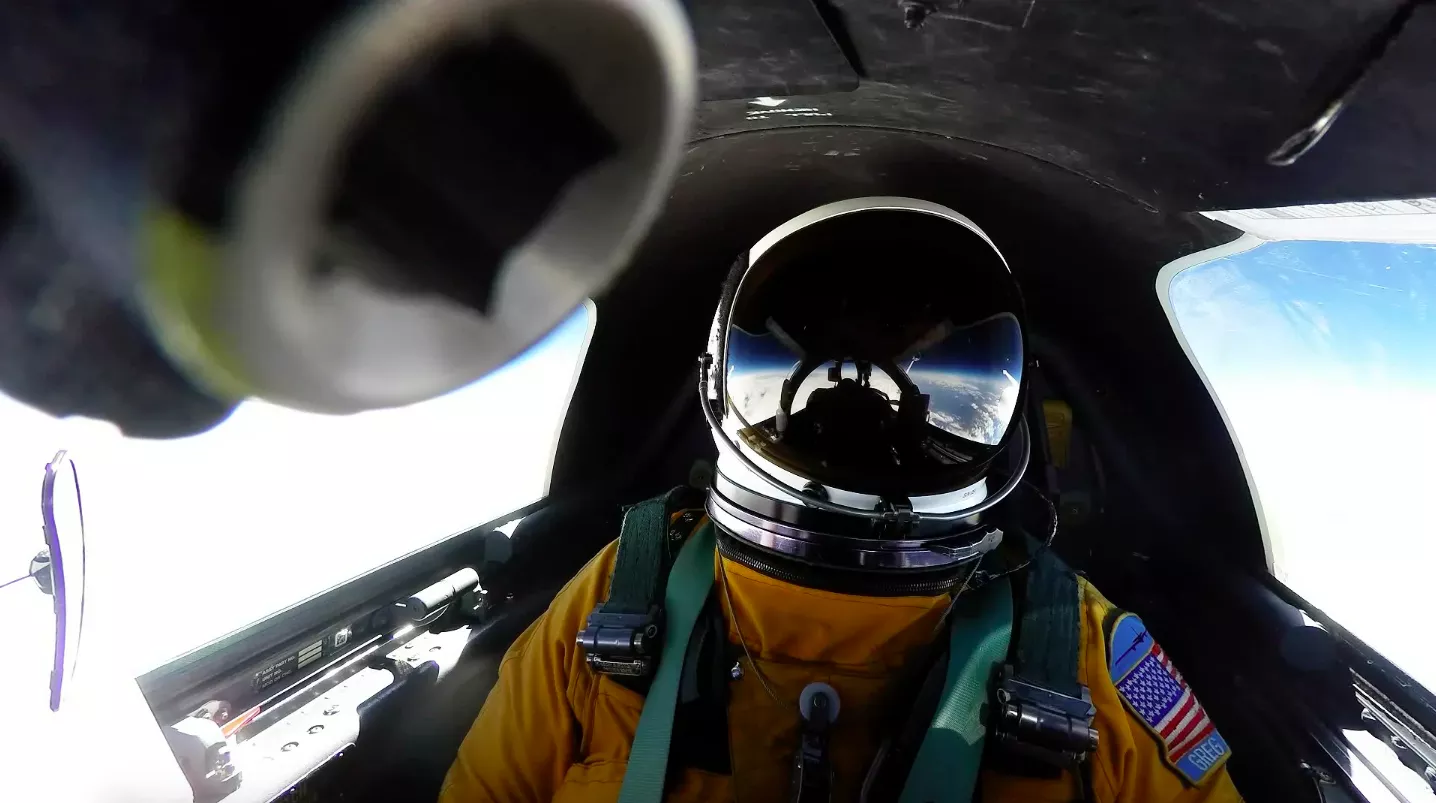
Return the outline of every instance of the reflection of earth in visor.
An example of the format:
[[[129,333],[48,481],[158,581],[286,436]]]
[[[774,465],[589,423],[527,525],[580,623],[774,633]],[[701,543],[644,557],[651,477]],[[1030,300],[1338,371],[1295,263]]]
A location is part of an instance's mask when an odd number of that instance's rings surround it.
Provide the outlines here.
[[[975,482],[1003,442],[1018,404],[1024,361],[1020,293],[999,254],[980,235],[946,217],[909,211],[872,210],[825,219],[787,235],[756,257],[740,283],[730,309],[724,349],[723,387],[741,438],[771,461],[818,482],[854,492],[913,496],[954,490]]]
[[[1002,441],[1016,410],[1023,362],[1021,330],[1016,318],[1008,312],[962,327],[940,321],[896,357],[865,360],[848,356],[824,360],[822,355],[806,354],[775,321],[762,333],[730,328],[726,354],[725,386],[731,411],[740,419],[740,435],[747,445],[797,473],[813,477],[815,469],[861,472],[884,471],[920,476],[977,459]],[[791,398],[784,399],[785,382]]]

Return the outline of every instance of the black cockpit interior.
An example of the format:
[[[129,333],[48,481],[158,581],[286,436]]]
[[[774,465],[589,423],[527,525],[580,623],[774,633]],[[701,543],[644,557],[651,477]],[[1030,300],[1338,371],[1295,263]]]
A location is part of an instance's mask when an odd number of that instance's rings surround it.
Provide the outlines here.
[[[699,407],[697,366],[731,262],[777,224],[824,203],[860,196],[906,196],[958,209],[988,232],[1023,288],[1032,390],[1021,413],[1035,434],[1031,475],[1048,484],[1061,515],[1055,549],[1121,607],[1140,612],[1195,688],[1232,748],[1231,774],[1247,801],[1363,800],[1336,740],[1342,731],[1367,729],[1373,699],[1413,731],[1436,732],[1436,700],[1397,668],[1271,578],[1267,545],[1240,458],[1219,410],[1175,335],[1154,289],[1162,266],[1240,236],[1201,211],[1436,195],[1435,4],[1418,0],[1209,0],[1180,4],[1135,0],[688,0],[698,57],[699,103],[671,192],[625,270],[595,296],[596,324],[561,432],[546,499],[310,599],[143,676],[139,684],[162,727],[222,699],[238,713],[265,702],[253,734],[291,726],[311,735],[308,705],[376,666],[396,678],[391,686],[332,704],[353,713],[357,736],[318,748],[312,767],[267,791],[295,800],[432,800],[510,645],[567,579],[616,535],[623,505],[687,483],[703,484],[716,449]],[[5,392],[57,414],[85,412],[165,437],[204,428],[229,410],[184,382],[98,289],[79,298],[89,326],[58,336],[27,319],[53,264],[67,264],[99,289],[110,245],[76,197],[121,184],[133,152],[162,153],[165,197],[203,221],[222,215],[211,185],[234,170],[257,109],[324,27],[351,3],[140,4],[84,3],[85,26],[65,21],[68,5],[9,4],[0,14],[0,293],[15,314],[0,315],[13,344],[0,359]],[[284,674],[294,683],[254,682],[320,640],[327,675]],[[1062,471],[1052,464],[1047,401],[1071,412]],[[468,568],[476,578],[437,595],[433,608],[393,607]],[[451,115],[478,128],[523,97],[501,97]],[[1300,140],[1336,104],[1341,113],[1314,143]],[[43,136],[68,121],[95,141]],[[299,735],[274,741],[274,751],[309,750]],[[145,383],[107,365],[152,366]],[[494,528],[518,520],[509,539]]]

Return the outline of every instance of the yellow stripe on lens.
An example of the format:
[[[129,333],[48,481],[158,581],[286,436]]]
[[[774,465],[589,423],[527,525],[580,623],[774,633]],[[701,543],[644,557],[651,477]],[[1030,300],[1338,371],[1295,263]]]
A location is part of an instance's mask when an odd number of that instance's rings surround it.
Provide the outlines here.
[[[158,208],[147,212],[142,228],[142,256],[140,268],[140,298],[155,338],[173,361],[194,381],[216,396],[237,400],[259,393],[244,377],[238,362],[223,344],[223,339],[213,325],[219,255],[206,230],[172,209]]]

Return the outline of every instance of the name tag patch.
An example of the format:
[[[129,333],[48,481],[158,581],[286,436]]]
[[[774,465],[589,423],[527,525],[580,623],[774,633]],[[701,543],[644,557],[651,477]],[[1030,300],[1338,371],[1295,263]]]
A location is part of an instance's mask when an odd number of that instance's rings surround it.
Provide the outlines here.
[[[1167,763],[1192,785],[1200,784],[1230,756],[1230,750],[1183,678],[1137,616],[1125,612],[1112,624],[1109,640],[1109,665],[1111,677],[1120,695],[1131,711],[1159,741]]]

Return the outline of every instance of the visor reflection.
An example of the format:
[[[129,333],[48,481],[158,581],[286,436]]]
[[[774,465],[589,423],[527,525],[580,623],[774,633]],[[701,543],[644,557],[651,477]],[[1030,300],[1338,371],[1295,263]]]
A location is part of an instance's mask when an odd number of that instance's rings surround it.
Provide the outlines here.
[[[729,330],[724,380],[730,408],[747,427],[773,420],[772,432],[780,438],[786,429],[786,420],[808,408],[815,392],[840,389],[849,418],[872,418],[871,427],[882,427],[905,406],[927,424],[953,436],[985,446],[999,445],[1014,417],[1020,388],[1023,360],[1021,331],[1015,315],[1001,314],[964,327],[943,322],[918,339],[896,359],[875,354],[805,355],[790,336],[771,322],[767,332],[752,333],[736,327]]]

